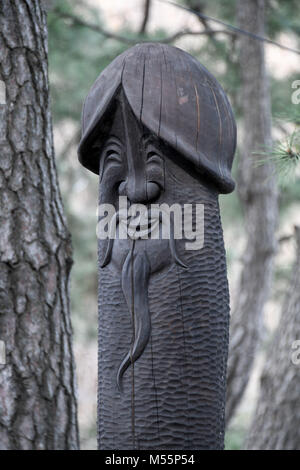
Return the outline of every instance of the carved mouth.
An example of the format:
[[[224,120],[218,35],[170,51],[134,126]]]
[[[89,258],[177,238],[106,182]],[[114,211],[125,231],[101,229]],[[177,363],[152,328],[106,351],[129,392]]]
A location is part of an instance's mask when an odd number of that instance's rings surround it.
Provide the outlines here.
[[[123,233],[127,233],[128,236],[131,240],[148,239],[155,234],[159,234],[159,230],[160,218],[156,216],[151,216],[147,214],[146,221],[140,218],[124,217],[120,217],[119,221],[119,225],[120,229]]]
[[[164,220],[160,211],[156,212],[152,211],[150,216],[146,223],[142,224],[131,218],[130,219],[125,211],[119,211],[112,217],[111,221],[107,247],[102,263],[100,265],[102,269],[110,262],[114,243],[116,237],[117,227],[119,227],[119,237],[120,235],[120,229],[123,230],[124,238],[129,238],[132,240],[136,240],[145,239],[143,240],[159,239],[160,226],[162,227]],[[169,246],[173,261],[181,267],[188,268],[178,255],[174,235],[174,218],[171,213]],[[149,225],[148,220],[151,221]]]

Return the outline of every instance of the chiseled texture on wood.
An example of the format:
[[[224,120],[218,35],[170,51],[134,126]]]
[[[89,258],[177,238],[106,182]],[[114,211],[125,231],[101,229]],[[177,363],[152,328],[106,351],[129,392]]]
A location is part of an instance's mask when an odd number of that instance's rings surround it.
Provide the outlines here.
[[[99,386],[98,403],[99,419],[98,423],[99,449],[222,449],[224,441],[224,408],[229,316],[229,304],[225,256],[217,196],[208,194],[207,190],[189,175],[168,161],[166,165],[177,177],[175,181],[168,172],[165,183],[172,188],[172,198],[180,203],[188,200],[205,204],[205,246],[200,252],[185,251],[183,247],[180,252],[189,269],[185,269],[173,264],[171,268],[150,277],[149,290],[151,325],[151,336],[144,352],[134,365],[135,394],[134,399],[135,431],[134,437],[132,431],[132,398],[131,391],[132,369],[128,369],[123,378],[123,393],[116,388],[116,374],[121,360],[129,349],[132,335],[131,319],[121,288],[121,281],[110,266],[100,270],[99,283]]]
[[[120,227],[123,222],[118,198],[125,195],[130,204],[143,203],[149,209],[152,203],[169,205],[204,204],[204,245],[202,249],[186,251],[186,239],[174,239],[174,232],[179,223],[171,219],[170,239],[133,239],[99,240],[99,377],[98,400],[98,444],[100,449],[222,449],[224,444],[224,418],[226,367],[228,343],[229,305],[225,257],[218,202],[218,192],[230,192],[234,185],[230,172],[235,146],[235,124],[231,109],[224,92],[212,76],[188,54],[169,46],[147,44],[134,47],[115,60],[96,81],[85,102],[83,114],[83,134],[79,149],[79,159],[86,167],[99,174],[100,185],[99,202],[113,204],[117,211],[116,220]],[[159,219],[158,223],[163,227],[164,221]]]
[[[69,273],[72,261],[70,238],[66,225],[58,185],[54,159],[47,65],[47,36],[46,17],[39,0],[18,1],[2,0],[0,4],[0,79],[6,83],[6,105],[0,105],[0,339],[6,343],[6,365],[0,365],[0,450],[78,449],[78,443],[74,366],[71,343],[72,335],[70,321],[68,289]]]
[[[111,110],[111,103],[121,87],[137,119],[149,129],[152,133],[166,142],[192,164],[196,171],[214,181],[220,192],[228,193],[234,189],[234,182],[230,174],[236,143],[236,129],[234,117],[224,90],[208,70],[193,57],[180,49],[165,44],[137,44],[119,56],[101,73],[89,92],[84,104],[82,119],[82,137],[79,148],[79,157],[82,164],[95,173],[99,171],[99,154],[98,145],[93,152],[93,141],[101,142],[105,141],[107,117]]]

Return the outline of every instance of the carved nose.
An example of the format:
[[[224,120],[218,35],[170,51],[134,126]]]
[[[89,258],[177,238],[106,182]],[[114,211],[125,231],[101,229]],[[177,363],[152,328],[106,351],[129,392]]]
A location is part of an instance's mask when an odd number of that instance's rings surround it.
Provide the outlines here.
[[[142,185],[133,185],[131,181],[126,180],[122,182],[119,186],[119,195],[126,195],[131,203],[148,203],[158,198],[160,194],[161,190],[160,186],[156,183],[151,181],[146,183],[146,188]]]
[[[156,199],[159,197],[161,190],[160,186],[156,183],[151,181],[152,182],[147,182],[146,189],[147,196],[147,200],[148,202]]]

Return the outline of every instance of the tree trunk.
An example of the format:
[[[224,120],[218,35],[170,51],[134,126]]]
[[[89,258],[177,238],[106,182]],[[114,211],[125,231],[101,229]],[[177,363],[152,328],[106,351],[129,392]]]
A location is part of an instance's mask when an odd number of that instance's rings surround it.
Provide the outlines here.
[[[299,352],[300,344],[300,228],[296,228],[297,254],[289,291],[283,308],[280,322],[268,353],[261,379],[261,390],[248,441],[248,449],[283,450],[300,450],[300,398],[299,394],[300,386],[300,356]]]
[[[264,51],[263,43],[245,36],[241,36],[239,52],[239,57],[242,85],[242,104],[244,120],[244,135],[240,145],[241,155],[239,167],[239,177],[238,186],[240,198],[244,212],[247,241],[235,308],[232,316],[228,370],[227,401],[227,423],[233,415],[247,385],[252,367],[261,329],[263,308],[268,298],[272,276],[272,264],[275,248],[275,233],[277,217],[277,193],[273,169],[270,164],[259,166],[255,165],[255,159],[262,159],[260,152],[271,145],[271,113],[270,96],[265,68]],[[257,34],[264,35],[264,0],[239,0],[237,10],[239,27]]]
[[[6,85],[6,105],[0,106],[0,263],[0,339],[6,344],[6,364],[0,366],[0,449],[78,449],[77,413],[74,362],[71,343],[72,335],[70,320],[68,291],[69,273],[72,262],[70,236],[67,230],[58,185],[54,158],[47,64],[47,35],[46,16],[39,0],[0,1],[0,78]]]

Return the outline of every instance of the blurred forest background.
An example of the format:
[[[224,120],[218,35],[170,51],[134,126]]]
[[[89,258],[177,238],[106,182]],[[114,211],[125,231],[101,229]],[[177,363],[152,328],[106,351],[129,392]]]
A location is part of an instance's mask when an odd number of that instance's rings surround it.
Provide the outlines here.
[[[71,275],[71,307],[75,341],[75,351],[79,393],[79,422],[82,449],[96,449],[97,321],[97,270],[96,215],[98,179],[79,165],[76,153],[80,135],[80,118],[83,101],[89,89],[100,72],[119,54],[131,45],[142,40],[168,40],[175,35],[171,43],[191,53],[215,75],[229,96],[237,119],[238,137],[238,149],[233,171],[235,179],[239,181],[238,166],[244,143],[243,130],[243,113],[247,112],[241,97],[241,76],[237,43],[237,36],[228,34],[182,35],[177,32],[204,31],[216,27],[211,21],[199,18],[191,13],[159,1],[129,0],[59,0],[50,2],[48,14],[49,40],[49,67],[56,156],[61,191],[72,237],[74,262]],[[241,449],[247,434],[259,399],[259,382],[268,349],[279,322],[284,297],[289,285],[295,254],[294,226],[300,223],[300,186],[295,165],[288,183],[277,177],[279,188],[279,219],[276,235],[276,252],[270,294],[262,301],[263,315],[248,319],[256,328],[258,347],[246,353],[246,362],[253,366],[245,380],[245,393],[240,393],[242,400],[234,404],[226,434],[226,449]],[[299,78],[299,55],[265,43],[265,62],[270,80],[273,150],[262,146],[261,152],[280,158],[280,148],[284,155],[292,147],[297,155],[297,139],[289,142],[299,120],[298,105],[291,103],[292,83]],[[233,194],[221,197],[221,209],[227,255],[231,301],[234,306],[241,292],[239,281],[248,244],[241,191],[237,190]],[[270,0],[266,2],[266,36],[292,48],[300,47],[299,36],[300,26],[298,1]],[[235,0],[177,0],[178,3],[231,24],[237,25]],[[276,166],[259,184],[267,186],[276,170]],[[258,174],[262,171],[260,166],[255,170]],[[235,389],[229,386],[229,395]]]

